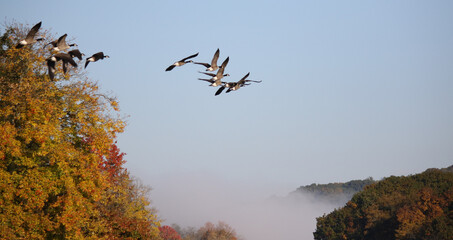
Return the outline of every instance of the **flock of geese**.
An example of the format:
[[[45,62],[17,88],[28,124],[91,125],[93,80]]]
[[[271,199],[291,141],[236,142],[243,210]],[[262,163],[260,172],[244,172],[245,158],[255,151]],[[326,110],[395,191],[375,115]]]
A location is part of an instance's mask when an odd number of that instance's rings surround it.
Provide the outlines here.
[[[176,67],[184,66],[187,63],[191,63],[205,66],[207,72],[198,72],[211,77],[210,79],[204,78],[198,78],[198,80],[209,82],[211,86],[216,87],[220,86],[218,90],[216,91],[215,96],[219,95],[226,89],[226,93],[237,90],[240,88],[251,84],[251,82],[260,83],[261,81],[252,80],[248,80],[250,72],[246,74],[243,78],[236,82],[225,82],[221,80],[226,77],[231,75],[224,73],[226,67],[229,61],[229,56],[224,60],[220,66],[216,65],[220,54],[220,50],[217,49],[212,59],[210,64],[208,63],[195,62],[188,59],[191,59],[199,55],[197,53],[182,59],[174,63],[167,68],[166,71],[170,71]],[[217,71],[216,73],[210,73],[210,72]]]
[[[82,60],[82,58],[85,54],[81,53],[80,50],[76,49],[68,50],[72,47],[77,46],[77,44],[68,44],[66,41],[67,34],[64,34],[56,40],[50,42],[44,45],[44,49],[51,44],[50,52],[52,53],[57,52],[45,60],[47,61],[49,78],[53,80],[55,75],[56,69],[56,64],[59,60],[63,62],[63,72],[66,73],[68,68],[68,63],[74,67],[78,66],[73,58],[76,57],[80,60]],[[39,41],[43,41],[45,38],[35,38],[35,37],[41,26],[42,22],[39,22],[31,28],[26,37],[17,44],[15,48],[19,49],[25,46],[33,44]],[[86,68],[90,62],[94,62],[106,58],[110,58],[102,52],[94,53],[90,58],[86,58],[85,67]]]
[[[224,60],[220,66],[216,65],[219,58],[220,51],[218,48],[210,63],[195,62],[189,59],[195,58],[199,54],[197,53],[182,59],[169,66],[165,71],[170,71],[176,67],[184,66],[187,63],[191,63],[201,65],[205,67],[207,72],[198,72],[211,77],[209,78],[198,78],[198,80],[209,82],[211,87],[219,87],[214,96],[220,95],[226,88],[226,93],[237,90],[240,88],[251,84],[251,82],[259,83],[262,81],[248,80],[250,72],[246,74],[243,78],[236,82],[225,82],[221,79],[231,75],[223,73],[229,61],[229,56]],[[77,63],[73,60],[75,56],[81,61],[83,58],[84,54],[77,49],[68,50],[71,48],[77,46],[77,44],[68,44],[66,41],[67,34],[64,34],[56,40],[50,42],[44,45],[44,49],[51,44],[50,50],[53,55],[46,59],[47,62],[49,78],[53,80],[55,76],[56,68],[56,64],[58,61],[62,61],[63,72],[66,73],[68,69],[69,64],[74,67],[78,67]],[[17,44],[15,48],[19,49],[25,46],[33,44],[39,41],[43,41],[45,38],[37,38],[35,37],[41,26],[42,22],[39,22],[31,28],[26,37]],[[99,52],[86,59],[85,64],[85,69],[90,62],[94,62],[110,57],[102,52]],[[216,73],[210,73],[216,71]]]

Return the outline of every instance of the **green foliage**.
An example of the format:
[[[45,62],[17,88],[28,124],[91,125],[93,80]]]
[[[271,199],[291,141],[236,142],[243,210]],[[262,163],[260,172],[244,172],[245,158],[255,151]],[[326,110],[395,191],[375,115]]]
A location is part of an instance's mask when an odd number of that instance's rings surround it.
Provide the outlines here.
[[[430,169],[421,174],[405,177],[390,177],[368,186],[361,192],[357,193],[344,207],[324,216],[317,218],[317,228],[314,234],[315,239],[319,240],[324,239],[449,239],[453,233],[453,173],[434,169]]]

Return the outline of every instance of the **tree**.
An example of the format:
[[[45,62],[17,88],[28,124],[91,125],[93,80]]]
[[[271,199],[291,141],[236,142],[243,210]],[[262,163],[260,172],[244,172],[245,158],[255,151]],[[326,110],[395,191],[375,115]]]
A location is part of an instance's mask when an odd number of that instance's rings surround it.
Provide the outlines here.
[[[223,222],[218,222],[217,226],[210,222],[207,222],[205,225],[198,230],[198,234],[201,236],[199,240],[236,240],[238,239],[236,233],[232,227],[227,224]]]
[[[129,226],[139,223],[150,232],[146,234],[141,230],[126,228],[127,237],[123,237],[121,231],[115,232],[116,239],[148,239],[158,235],[158,220],[148,208],[150,202],[143,196],[142,188],[136,185],[122,167],[122,162],[117,162],[112,157],[116,152],[114,145],[117,134],[122,132],[125,124],[119,116],[119,111],[116,99],[108,96],[99,91],[97,84],[91,81],[77,68],[70,67],[68,73],[63,73],[59,62],[56,67],[57,71],[53,80],[48,77],[46,64],[46,60],[51,54],[48,50],[43,49],[44,43],[40,42],[18,49],[14,47],[19,39],[23,39],[27,32],[23,26],[11,24],[0,38],[0,230],[3,239],[114,239],[111,231],[115,221],[111,210],[115,204],[120,204],[124,211],[117,215],[122,219],[137,220]],[[50,32],[40,31],[40,35],[51,39]],[[111,160],[106,166],[106,159]]]
[[[176,230],[169,226],[161,226],[163,227],[159,227],[160,235],[160,237],[164,240],[182,240],[181,236],[179,234]]]
[[[314,233],[315,239],[438,239],[449,239],[453,234],[453,221],[451,211],[453,204],[453,173],[432,169],[416,175],[405,177],[390,177],[368,186],[362,191],[356,194],[345,206],[317,219],[317,227]]]

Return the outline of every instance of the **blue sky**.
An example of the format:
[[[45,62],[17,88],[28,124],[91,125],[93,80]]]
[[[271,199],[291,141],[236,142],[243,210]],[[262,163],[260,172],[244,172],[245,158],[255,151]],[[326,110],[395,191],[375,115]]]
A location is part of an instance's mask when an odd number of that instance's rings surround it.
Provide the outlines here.
[[[102,50],[112,58],[88,66],[88,77],[101,83],[102,89],[118,97],[122,113],[127,116],[128,126],[119,139],[119,147],[126,152],[129,170],[159,192],[167,180],[189,175],[210,175],[230,183],[269,187],[266,194],[284,194],[306,184],[336,182],[373,177],[377,179],[388,176],[413,174],[432,167],[448,167],[453,161],[453,1],[178,1],[126,1],[118,3],[111,1],[2,1],[0,15],[5,20],[33,25],[41,20],[44,29],[51,29],[57,36],[67,33],[85,54],[89,55]],[[236,81],[250,71],[250,79],[264,81],[232,93],[213,96],[216,89],[197,79],[203,67],[190,64],[169,72],[163,71],[175,61],[198,52],[196,61],[209,62],[216,48],[220,48],[220,62],[228,56],[230,60],[226,70],[231,81]]]

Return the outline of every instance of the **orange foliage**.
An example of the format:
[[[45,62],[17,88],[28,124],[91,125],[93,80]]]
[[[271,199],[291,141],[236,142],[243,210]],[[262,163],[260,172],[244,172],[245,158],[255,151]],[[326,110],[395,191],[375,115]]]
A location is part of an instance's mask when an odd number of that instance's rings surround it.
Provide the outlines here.
[[[149,207],[149,201],[134,199],[144,197],[135,195],[142,190],[135,188],[128,174],[123,174],[120,185],[108,180],[116,175],[112,167],[107,167],[102,161],[112,154],[112,146],[118,133],[122,132],[125,124],[115,113],[118,109],[116,100],[99,92],[97,85],[83,77],[83,73],[72,67],[66,75],[59,66],[53,82],[48,78],[45,60],[51,53],[43,47],[43,42],[18,49],[14,48],[17,41],[25,36],[27,31],[19,26],[8,28],[6,32],[0,39],[0,232],[3,239],[112,239],[111,234],[112,222],[123,222],[132,226],[146,225],[147,234],[129,229],[131,238],[150,239],[158,234],[157,227],[158,223]],[[118,195],[120,199],[130,199],[123,202],[123,209],[137,209],[121,214],[128,216],[116,221],[106,218],[110,199],[115,199]],[[51,35],[40,30],[40,35]],[[121,162],[115,164],[121,167]],[[118,239],[125,239],[118,235]]]

